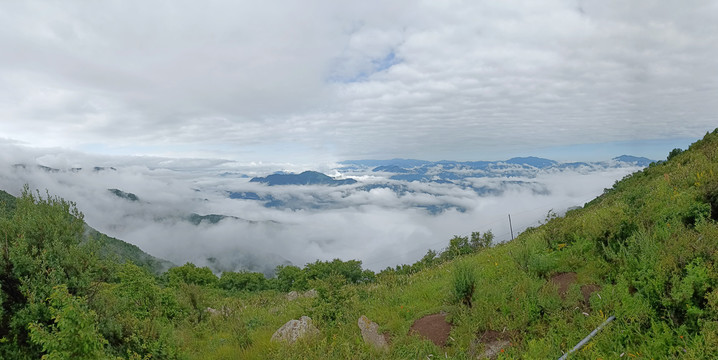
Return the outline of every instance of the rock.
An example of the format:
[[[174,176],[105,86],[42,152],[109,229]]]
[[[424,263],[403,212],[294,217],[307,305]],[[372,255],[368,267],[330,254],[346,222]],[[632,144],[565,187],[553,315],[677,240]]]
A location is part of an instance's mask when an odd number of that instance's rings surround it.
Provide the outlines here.
[[[369,344],[380,350],[388,350],[389,346],[386,339],[383,335],[378,333],[379,325],[376,323],[369,320],[366,316],[362,315],[358,321],[358,325],[361,331],[362,336],[365,343]]]
[[[319,335],[319,331],[312,323],[311,317],[303,316],[298,320],[291,320],[286,323],[272,335],[271,340],[276,342],[283,341],[291,344],[302,338]]]
[[[298,292],[296,291],[292,291],[288,293],[287,293],[286,297],[288,301],[292,301],[297,299],[299,296]]]
[[[304,291],[303,297],[308,298],[313,298],[317,296],[317,292],[315,289],[311,289],[305,292]]]
[[[210,307],[207,307],[205,311],[213,315],[219,315],[222,313],[218,310]]]
[[[221,315],[226,317],[227,316],[231,315],[231,311],[228,307],[224,306],[220,309],[216,309],[209,307],[206,308],[206,312],[212,315]]]

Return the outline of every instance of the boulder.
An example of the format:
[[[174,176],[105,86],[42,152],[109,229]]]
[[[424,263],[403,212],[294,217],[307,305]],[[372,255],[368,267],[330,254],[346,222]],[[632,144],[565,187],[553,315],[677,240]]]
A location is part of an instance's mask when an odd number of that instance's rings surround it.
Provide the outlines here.
[[[276,342],[283,341],[291,344],[302,338],[318,335],[319,331],[312,323],[311,317],[303,316],[298,320],[290,320],[281,327],[272,335],[271,340]]]
[[[205,308],[206,312],[214,316],[221,315],[226,317],[231,315],[231,311],[228,307],[224,306],[223,305],[221,309],[216,309],[209,307]]]
[[[358,325],[361,331],[364,342],[373,346],[378,349],[383,350],[388,350],[389,346],[384,336],[378,332],[379,325],[366,317],[367,316],[362,315],[358,320]]]
[[[287,292],[286,298],[288,301],[292,301],[297,299],[299,296],[298,292],[296,291],[292,291],[288,293]]]

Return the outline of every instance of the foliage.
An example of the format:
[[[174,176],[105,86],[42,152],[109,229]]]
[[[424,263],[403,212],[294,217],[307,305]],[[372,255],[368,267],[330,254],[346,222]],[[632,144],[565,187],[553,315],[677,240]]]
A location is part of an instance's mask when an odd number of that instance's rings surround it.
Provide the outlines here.
[[[189,308],[181,306],[175,294],[166,288],[162,288],[158,283],[156,278],[146,270],[130,263],[126,263],[118,269],[118,283],[104,284],[90,303],[91,307],[98,313],[99,317],[98,321],[101,334],[109,343],[115,354],[120,355],[132,354],[142,357],[149,356],[153,359],[171,359],[179,357],[178,345],[174,335],[172,322],[182,319],[189,313]]]
[[[670,160],[679,155],[683,152],[683,150],[679,148],[674,148],[674,149],[670,151],[667,157],[667,160]]]
[[[31,342],[41,345],[44,353],[41,359],[53,360],[96,359],[104,356],[103,349],[107,341],[99,334],[96,323],[96,315],[94,311],[87,309],[86,304],[83,300],[70,294],[65,285],[54,286],[51,296],[49,309],[54,323],[48,327],[36,322],[29,325]]]
[[[267,289],[267,283],[263,273],[252,272],[223,272],[218,283],[218,287],[225,290],[232,290],[237,291],[241,290],[252,291],[257,291]]]
[[[275,271],[278,285],[278,290],[285,292],[287,292],[293,289],[300,290],[307,290],[308,285],[302,269],[296,266],[290,265],[278,265]]]
[[[219,280],[215,274],[207,267],[199,267],[189,262],[182,266],[170,268],[165,275],[169,284],[172,286],[178,286],[182,284],[191,284],[203,286],[214,286]]]
[[[364,270],[361,266],[362,262],[357,260],[343,261],[339,259],[335,259],[331,261],[322,261],[318,260],[312,263],[307,263],[303,269],[292,265],[281,265],[276,268],[275,272],[277,280],[276,284],[278,290],[286,292],[292,290],[303,291],[309,289],[312,281],[325,279],[335,275],[339,275],[344,278],[347,282],[355,284],[375,282],[376,276],[371,270]]]
[[[347,285],[347,279],[339,274],[333,274],[318,280],[312,280],[311,285],[318,292],[310,310],[313,319],[317,320],[321,324],[332,327],[340,324],[347,319],[345,315],[349,312],[352,293]]]
[[[0,337],[6,340],[0,343],[0,357],[31,358],[39,358],[42,349],[28,340],[28,323],[50,324],[52,320],[52,314],[45,299],[49,298],[55,286],[64,284],[71,295],[78,296],[92,295],[94,280],[102,278],[101,266],[88,244],[80,245],[84,226],[83,217],[74,204],[48,195],[44,198],[38,193],[32,194],[26,186],[21,197],[17,199],[12,216],[0,219],[1,238],[0,249],[0,288],[3,292],[2,303],[2,318],[0,322]]]
[[[471,232],[470,244],[473,249],[476,250],[487,248],[491,246],[493,242],[494,236],[491,231],[486,231],[483,235],[479,232]]]
[[[476,285],[476,276],[473,268],[465,262],[458,262],[453,270],[452,279],[452,300],[457,303],[460,303],[469,307],[472,307],[472,300]]]

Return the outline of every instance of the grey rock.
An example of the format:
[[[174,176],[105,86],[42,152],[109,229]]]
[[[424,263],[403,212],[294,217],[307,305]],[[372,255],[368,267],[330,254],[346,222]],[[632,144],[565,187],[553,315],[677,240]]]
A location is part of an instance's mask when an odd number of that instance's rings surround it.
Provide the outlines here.
[[[365,316],[363,314],[358,320],[358,325],[361,331],[362,336],[365,343],[369,344],[380,350],[388,350],[389,346],[384,336],[378,332],[379,326],[377,323],[373,322]]]
[[[300,339],[313,336],[319,335],[319,331],[312,323],[311,317],[303,316],[298,320],[291,320],[286,323],[273,334],[270,341],[278,342],[283,341],[291,344]]]
[[[288,301],[292,301],[297,299],[299,296],[298,292],[296,291],[292,291],[288,293],[287,292],[286,298]]]

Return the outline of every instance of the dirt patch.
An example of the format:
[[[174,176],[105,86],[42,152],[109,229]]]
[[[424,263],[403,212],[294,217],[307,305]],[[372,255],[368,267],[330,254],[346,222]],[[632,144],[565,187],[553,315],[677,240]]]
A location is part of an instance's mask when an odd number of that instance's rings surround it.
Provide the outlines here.
[[[446,313],[438,313],[440,314],[427,315],[415,321],[411,327],[409,333],[413,333],[418,334],[430,340],[439,347],[444,347],[451,331],[451,325],[446,322]]]
[[[550,278],[550,281],[558,286],[558,292],[561,298],[564,299],[568,291],[570,285],[576,283],[577,279],[577,274],[573,272],[567,273],[560,273],[555,275]]]
[[[584,299],[585,304],[589,304],[590,295],[593,293],[601,290],[601,286],[594,284],[585,284],[587,285],[582,285],[580,289]]]
[[[485,358],[491,359],[495,358],[505,349],[511,345],[511,334],[507,332],[500,332],[492,330],[488,330],[478,336],[476,340],[471,343],[470,352],[472,358],[487,359]],[[478,353],[478,350],[483,348],[483,352]]]

